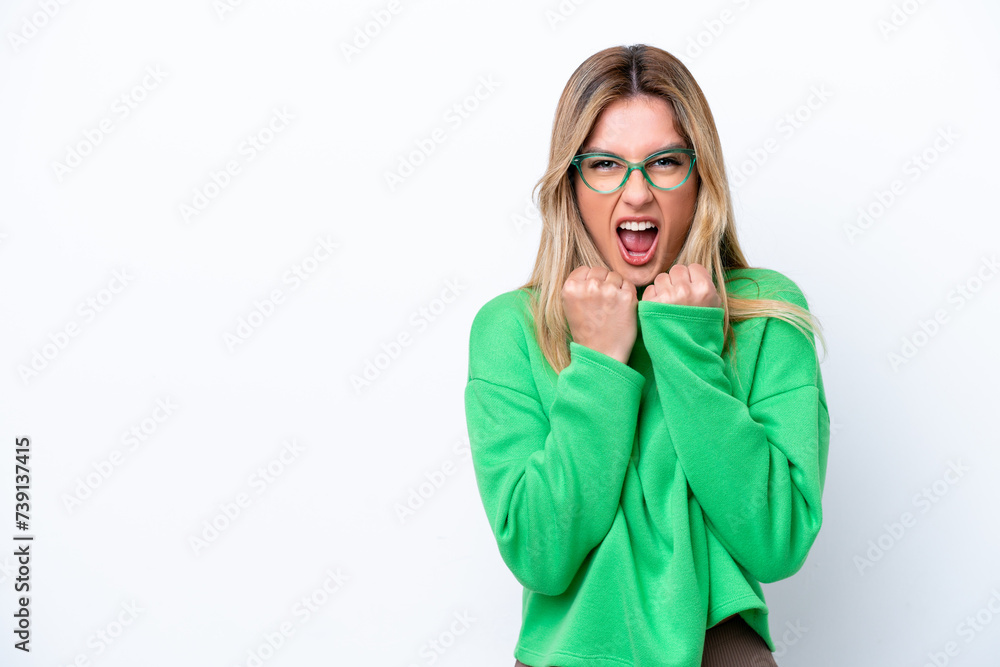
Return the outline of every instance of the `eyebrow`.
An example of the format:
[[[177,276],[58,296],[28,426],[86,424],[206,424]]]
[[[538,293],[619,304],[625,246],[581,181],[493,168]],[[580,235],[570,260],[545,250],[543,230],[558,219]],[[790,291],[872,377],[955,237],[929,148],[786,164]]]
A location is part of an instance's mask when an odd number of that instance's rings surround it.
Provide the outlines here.
[[[688,148],[684,142],[675,142],[661,147],[648,154],[651,155],[667,150],[680,148],[684,149]],[[584,146],[580,152],[581,154],[590,153],[603,153],[617,155],[615,152],[595,146]]]

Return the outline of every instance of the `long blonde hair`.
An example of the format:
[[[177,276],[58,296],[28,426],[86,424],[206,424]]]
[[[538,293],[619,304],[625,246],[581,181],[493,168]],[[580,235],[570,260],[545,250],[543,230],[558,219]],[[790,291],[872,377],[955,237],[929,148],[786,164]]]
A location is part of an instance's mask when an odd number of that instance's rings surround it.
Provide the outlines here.
[[[574,71],[561,94],[555,115],[547,170],[533,190],[542,219],[541,239],[535,265],[528,281],[517,289],[531,289],[530,309],[540,349],[557,374],[570,363],[569,331],[560,294],[564,283],[573,269],[583,265],[610,268],[583,224],[571,178],[571,162],[596,123],[601,112],[613,101],[646,95],[662,98],[672,107],[679,133],[697,153],[698,192],[690,231],[674,263],[687,264],[698,263],[708,268],[719,290],[725,315],[723,355],[729,350],[735,356],[735,339],[731,323],[754,317],[777,317],[790,323],[812,340],[817,333],[825,348],[820,324],[808,310],[782,300],[740,298],[727,292],[724,270],[749,267],[737,240],[731,198],[720,141],[707,100],[686,66],[668,52],[646,45],[610,47],[589,57]]]

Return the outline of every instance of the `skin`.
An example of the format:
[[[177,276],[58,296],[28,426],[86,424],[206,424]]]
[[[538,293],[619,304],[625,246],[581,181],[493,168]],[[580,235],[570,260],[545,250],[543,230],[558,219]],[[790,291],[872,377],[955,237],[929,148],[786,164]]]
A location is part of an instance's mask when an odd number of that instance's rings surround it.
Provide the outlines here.
[[[721,307],[721,299],[707,269],[699,264],[673,264],[692,223],[699,182],[696,170],[681,187],[668,191],[658,190],[649,185],[639,171],[633,171],[625,185],[615,193],[601,194],[588,188],[574,169],[574,187],[584,224],[611,270],[605,267],[580,266],[572,271],[563,286],[564,309],[574,340],[627,364],[637,333],[637,294],[641,291],[644,301],[706,307]],[[636,163],[671,143],[683,141],[675,126],[672,108],[660,98],[644,96],[614,102],[604,110],[580,152],[610,152]],[[655,253],[646,265],[634,266],[624,261],[618,247],[617,220],[624,216],[652,216],[656,221],[659,236]],[[719,623],[735,618],[734,613]]]
[[[671,191],[663,191],[650,186],[638,170],[633,172],[624,186],[613,193],[597,193],[584,184],[577,171],[573,169],[573,184],[584,224],[609,268],[582,266],[571,272],[564,284],[562,294],[566,316],[574,341],[627,363],[637,335],[637,294],[642,293],[643,301],[720,308],[721,301],[708,270],[700,264],[673,264],[691,226],[700,181],[696,169],[683,185]],[[670,144],[684,142],[677,130],[672,110],[667,102],[657,97],[641,96],[615,101],[603,111],[580,152],[610,152],[635,163]],[[625,261],[618,248],[617,221],[624,216],[651,216],[658,229],[657,249],[646,264],[637,267]]]

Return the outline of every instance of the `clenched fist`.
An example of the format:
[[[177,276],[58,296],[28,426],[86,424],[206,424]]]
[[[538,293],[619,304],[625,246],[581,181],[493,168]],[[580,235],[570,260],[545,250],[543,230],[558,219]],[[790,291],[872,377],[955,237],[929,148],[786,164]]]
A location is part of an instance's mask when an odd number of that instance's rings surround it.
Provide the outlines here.
[[[580,266],[571,272],[564,284],[562,290],[564,309],[573,341],[607,355],[623,363],[627,363],[637,336],[637,295],[635,285],[618,273],[602,267]]]
[[[652,283],[643,291],[642,300],[660,303],[709,307],[721,307],[722,303],[709,271],[701,264],[693,263],[689,265],[676,264],[666,273],[659,273]]]

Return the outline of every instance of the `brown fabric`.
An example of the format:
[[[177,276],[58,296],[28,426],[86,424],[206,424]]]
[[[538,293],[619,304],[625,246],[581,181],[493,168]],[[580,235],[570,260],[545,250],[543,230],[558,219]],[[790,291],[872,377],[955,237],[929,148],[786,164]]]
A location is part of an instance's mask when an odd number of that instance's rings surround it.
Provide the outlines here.
[[[745,622],[741,616],[736,616],[720,623],[707,630],[701,667],[777,667],[771,652],[763,638]]]
[[[707,630],[701,667],[778,667],[764,639],[743,620],[741,616],[737,615],[712,627]],[[515,667],[532,667],[516,659]]]

